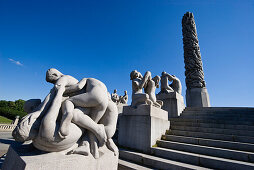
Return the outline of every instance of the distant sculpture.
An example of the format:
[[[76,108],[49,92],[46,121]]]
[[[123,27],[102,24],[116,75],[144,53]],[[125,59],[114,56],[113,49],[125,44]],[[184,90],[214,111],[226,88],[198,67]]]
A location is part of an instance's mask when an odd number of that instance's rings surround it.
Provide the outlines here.
[[[118,155],[118,149],[111,138],[115,134],[118,112],[117,107],[108,94],[106,86],[101,82],[93,78],[83,78],[80,82],[71,76],[65,75],[55,69],[48,69],[46,76],[46,80],[54,84],[54,86],[43,102],[38,105],[38,103],[34,102],[34,108],[31,113],[24,117],[13,132],[13,137],[18,141],[23,141],[32,140],[35,147],[44,151],[51,152],[68,151],[72,153],[87,155],[91,153],[95,158],[99,158],[98,144],[100,146],[105,145],[117,155]],[[62,116],[58,122],[59,113],[62,109]]]
[[[156,102],[155,89],[158,84],[158,78],[156,78],[153,80],[152,81],[151,72],[149,71],[147,71],[143,77],[141,73],[136,70],[135,70],[130,73],[130,78],[132,81],[132,101],[131,105],[132,107],[136,107],[141,104],[145,104],[152,105],[154,104],[154,106],[158,107],[162,106],[160,104]],[[143,88],[147,90],[145,91],[148,93],[143,93]],[[156,84],[155,82],[156,80]]]
[[[120,101],[120,99],[117,93],[117,89],[114,89],[114,91],[111,95],[111,97],[112,101],[118,104]]]
[[[128,95],[126,89],[124,92],[124,96],[120,96],[120,103],[125,104],[127,104],[128,100]]]
[[[186,80],[185,78],[187,88],[189,89],[194,88],[202,88],[206,86],[205,82],[204,77],[203,67],[201,57],[199,44],[197,35],[196,26],[193,14],[189,12],[188,12],[183,16],[182,21],[182,30],[183,36],[184,56],[185,68],[185,72]]]
[[[182,93],[182,87],[181,82],[176,76],[168,74],[169,73],[163,72],[162,71],[161,78],[161,92],[159,93],[166,93],[166,94],[171,92],[175,92],[174,91],[180,94]],[[173,82],[169,85],[168,81],[172,81]]]

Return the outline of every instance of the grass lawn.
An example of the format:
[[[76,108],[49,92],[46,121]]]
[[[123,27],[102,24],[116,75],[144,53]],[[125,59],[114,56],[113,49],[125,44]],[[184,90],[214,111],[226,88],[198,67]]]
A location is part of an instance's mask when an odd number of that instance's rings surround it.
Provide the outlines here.
[[[0,116],[0,123],[11,124],[12,122],[13,121],[2,116]]]

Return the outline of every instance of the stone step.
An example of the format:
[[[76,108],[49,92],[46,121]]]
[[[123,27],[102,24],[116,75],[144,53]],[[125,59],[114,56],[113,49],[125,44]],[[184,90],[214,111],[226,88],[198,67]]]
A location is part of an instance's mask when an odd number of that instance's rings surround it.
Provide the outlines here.
[[[248,112],[254,112],[254,108],[252,107],[187,107],[183,110],[186,111],[197,111],[204,112],[208,111],[212,112],[216,111],[231,112],[229,111],[233,112],[237,112],[241,111]]]
[[[254,162],[254,153],[249,152],[232,150],[219,148],[212,147],[206,146],[198,145],[183,143],[176,142],[170,141],[158,140],[157,143],[158,146],[164,148],[171,149],[188,152],[205,155],[223,158],[236,160],[248,162]]]
[[[254,137],[254,131],[240,130],[227,129],[215,128],[206,128],[200,127],[184,126],[170,126],[170,129],[175,130],[189,131],[198,132],[210,133],[219,134],[229,135],[244,136],[249,136]]]
[[[251,152],[254,152],[254,144],[244,143],[227,141],[208,139],[198,138],[182,136],[170,135],[163,135],[162,138],[162,140],[164,140],[178,142],[192,144],[207,146],[214,147],[229,149],[236,150]]]
[[[235,112],[237,113],[231,112],[203,112],[189,111],[185,111],[181,113],[181,116],[185,115],[188,116],[186,115],[201,116],[209,116],[224,117],[249,117],[253,118],[254,117],[254,113],[250,114],[251,113],[243,113]]]
[[[118,170],[152,170],[151,168],[145,167],[131,162],[119,159],[118,164]]]
[[[209,156],[198,154],[191,153],[182,151],[180,151],[169,149],[157,147],[156,148],[152,148],[152,154],[156,156],[181,162],[198,166],[200,166],[215,169],[242,169],[246,170],[251,169],[253,170],[254,168],[254,164],[252,163],[240,161],[232,160],[228,159]]]
[[[169,130],[168,129],[167,134],[172,135],[183,136],[199,138],[210,139],[221,140],[230,141],[246,143],[250,143],[254,144],[254,137],[244,136],[227,135],[221,134],[208,133],[200,132],[185,131],[177,130]]]
[[[188,118],[195,119],[207,119],[218,120],[222,119],[237,121],[247,121],[254,122],[254,117],[248,116],[240,117],[232,116],[228,115],[230,116],[223,116],[207,115],[194,115],[180,114],[182,115],[178,118],[182,119],[180,118],[190,119]]]
[[[245,125],[254,126],[254,121],[247,121],[249,120],[243,121],[234,120],[222,119],[204,119],[188,118],[169,118],[170,122],[187,122],[204,123],[209,123],[222,124],[239,125]]]
[[[210,128],[215,128],[230,129],[243,130],[254,131],[254,126],[247,125],[229,124],[224,124],[220,123],[222,124],[216,123],[205,123],[189,122],[172,121],[171,122],[170,121],[171,125],[172,126],[191,126],[195,127]]]
[[[202,168],[202,167],[184,163],[179,162],[166,159],[154,156],[141,153],[132,151],[125,150],[123,149],[119,149],[120,158],[126,160],[136,163],[136,164],[145,165],[145,166],[157,169],[180,169],[178,170],[185,169],[195,169],[199,170],[206,169],[208,168]]]

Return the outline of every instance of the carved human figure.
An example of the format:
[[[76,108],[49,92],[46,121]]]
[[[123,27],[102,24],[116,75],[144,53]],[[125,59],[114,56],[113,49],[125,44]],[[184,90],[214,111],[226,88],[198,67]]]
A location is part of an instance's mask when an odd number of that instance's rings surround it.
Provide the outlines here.
[[[124,91],[124,96],[120,96],[120,103],[125,104],[127,104],[128,100],[128,96],[127,91]]]
[[[171,75],[165,72],[162,72],[161,77],[161,92],[159,93],[169,93],[174,91],[180,94],[182,93],[182,86],[180,81],[175,75]],[[173,82],[169,85],[168,82],[171,81]]]
[[[82,135],[85,129],[87,129],[89,133],[90,148],[91,152],[96,159],[99,156],[97,142],[97,138],[101,144],[106,143],[109,149],[117,153],[117,149],[114,144],[111,138],[113,135],[115,130],[113,125],[116,125],[116,121],[118,113],[116,106],[108,97],[105,85],[98,80],[90,78],[88,79],[83,79],[79,82],[74,79],[73,77],[64,75],[55,69],[50,69],[47,73],[46,79],[50,82],[54,83],[55,85],[43,102],[37,107],[35,111],[23,118],[22,120],[13,132],[14,138],[19,141],[33,140],[34,146],[42,150],[52,152],[62,151],[68,149],[73,149],[73,148]],[[61,124],[57,121],[63,98],[63,94],[67,94],[71,97],[63,102],[64,107],[62,108],[63,114]],[[67,122],[65,125],[71,133],[67,133],[64,137],[59,134],[65,120],[71,118],[71,122]],[[82,154],[83,147],[73,151],[75,151]],[[71,104],[71,109],[67,108],[66,104]],[[107,96],[102,96],[104,91]],[[83,153],[87,152],[83,149]],[[99,101],[99,104],[94,104]]]
[[[114,91],[111,95],[111,97],[112,101],[118,104],[120,100],[120,99],[117,93],[117,89],[114,89]]]
[[[170,87],[168,82],[169,80],[169,74],[165,73],[167,72],[162,72],[161,77],[161,92],[159,93],[167,93],[175,91]]]
[[[140,104],[147,104],[151,105],[152,103],[153,102],[149,99],[149,95],[145,93],[143,93],[143,88],[145,88],[147,84],[148,80],[151,80],[151,72],[147,71],[143,77],[141,73],[136,70],[135,70],[130,73],[130,80],[132,80],[132,101],[131,105],[132,107],[136,107]]]
[[[180,79],[178,78],[174,75],[170,75],[169,78],[170,82],[171,81],[173,82],[169,85],[174,89],[174,91],[180,94],[181,96],[182,91],[182,87]]]
[[[156,76],[152,79],[148,80],[147,85],[144,89],[145,93],[147,93],[149,95],[149,99],[152,101],[154,106],[161,108],[161,107],[163,104],[163,102],[159,100],[156,99],[155,91],[157,87],[158,88],[159,88],[160,76],[156,75],[158,76]]]

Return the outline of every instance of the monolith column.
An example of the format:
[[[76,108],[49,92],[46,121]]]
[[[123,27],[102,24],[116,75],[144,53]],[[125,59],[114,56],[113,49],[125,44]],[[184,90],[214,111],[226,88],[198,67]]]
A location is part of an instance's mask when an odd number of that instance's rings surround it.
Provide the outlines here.
[[[208,92],[206,88],[206,84],[204,79],[204,75],[202,62],[201,57],[199,44],[197,34],[195,22],[193,14],[189,12],[188,12],[183,16],[182,21],[182,25],[183,43],[184,51],[185,73],[185,80],[187,89],[186,92],[186,101],[187,107],[210,107],[210,102]]]

